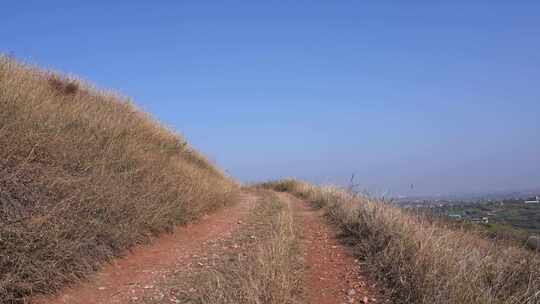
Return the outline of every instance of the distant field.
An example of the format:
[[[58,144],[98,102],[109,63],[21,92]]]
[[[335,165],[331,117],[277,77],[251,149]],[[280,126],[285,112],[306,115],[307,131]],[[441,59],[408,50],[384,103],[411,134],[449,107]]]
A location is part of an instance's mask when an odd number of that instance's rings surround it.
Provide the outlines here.
[[[441,214],[454,217],[459,216],[465,220],[470,220],[474,219],[487,218],[488,224],[484,226],[494,230],[508,229],[509,227],[522,230],[528,234],[540,234],[540,204],[526,204],[522,201],[506,201],[502,202],[494,202],[478,204],[462,204],[438,207],[434,211]]]

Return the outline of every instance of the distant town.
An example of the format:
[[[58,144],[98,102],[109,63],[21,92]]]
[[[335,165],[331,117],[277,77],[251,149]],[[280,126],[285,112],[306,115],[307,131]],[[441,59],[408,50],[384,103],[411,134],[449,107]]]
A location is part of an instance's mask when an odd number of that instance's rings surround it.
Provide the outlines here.
[[[481,224],[490,229],[497,230],[505,230],[514,229],[523,231],[528,235],[540,235],[540,193],[516,193],[482,196],[463,198],[418,198],[410,199],[402,198],[394,202],[403,208],[427,210],[434,214],[444,216],[450,219],[466,221]]]

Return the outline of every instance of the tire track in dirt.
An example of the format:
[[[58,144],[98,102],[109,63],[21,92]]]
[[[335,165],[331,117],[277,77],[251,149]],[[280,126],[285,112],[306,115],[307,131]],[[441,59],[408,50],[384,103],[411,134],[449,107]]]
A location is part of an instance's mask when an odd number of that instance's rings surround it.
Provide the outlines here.
[[[278,192],[255,190],[259,198],[257,205],[241,223],[239,229],[229,237],[225,237],[207,243],[203,254],[199,255],[188,267],[180,270],[154,289],[155,293],[150,297],[140,298],[132,304],[152,304],[173,303],[196,304],[229,304],[252,303],[298,304],[305,303],[301,299],[301,284],[299,280],[303,267],[297,251],[295,233],[290,200],[281,198]]]
[[[353,257],[351,250],[339,242],[336,231],[324,219],[322,210],[316,210],[307,202],[296,198],[290,194],[286,194],[293,203],[302,233],[300,241],[300,246],[304,256],[306,267],[304,278],[304,283],[306,303],[313,304],[360,303],[389,303],[383,295],[383,291],[374,281],[369,278],[368,274],[362,271],[360,262]]]
[[[253,207],[258,197],[254,194],[246,192],[241,195],[240,201],[234,206],[222,209],[212,214],[205,216],[198,221],[184,226],[177,227],[173,233],[163,235],[152,244],[133,248],[125,257],[117,259],[104,266],[102,270],[91,276],[88,280],[67,288],[55,296],[38,296],[29,300],[30,303],[41,304],[93,304],[128,303],[151,293],[156,285],[177,269],[181,269],[192,262],[193,257],[203,253],[205,243],[210,241],[229,236],[237,230],[239,220],[243,219]]]

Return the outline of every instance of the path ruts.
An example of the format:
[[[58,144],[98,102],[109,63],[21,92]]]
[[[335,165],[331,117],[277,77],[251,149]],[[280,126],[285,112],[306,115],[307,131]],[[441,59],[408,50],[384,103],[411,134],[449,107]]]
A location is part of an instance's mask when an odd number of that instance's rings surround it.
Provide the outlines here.
[[[30,299],[30,303],[43,304],[97,304],[128,303],[134,299],[140,298],[151,292],[154,287],[176,269],[181,269],[203,250],[205,242],[229,236],[237,229],[239,220],[248,214],[257,199],[255,195],[250,193],[244,193],[236,206],[223,209],[204,217],[196,222],[176,228],[173,233],[165,234],[150,245],[136,247],[124,257],[118,259],[107,265],[100,271],[85,281],[65,289],[56,296],[41,296]]]
[[[329,225],[323,215],[322,211],[313,209],[308,202],[296,198],[291,195],[287,195],[293,202],[299,223],[302,230],[300,244],[305,260],[306,268],[304,276],[304,286],[307,304],[372,303],[389,303],[383,299],[382,291],[377,286],[362,270],[361,265],[358,260],[354,258],[349,248],[340,243],[337,238],[335,229]]]

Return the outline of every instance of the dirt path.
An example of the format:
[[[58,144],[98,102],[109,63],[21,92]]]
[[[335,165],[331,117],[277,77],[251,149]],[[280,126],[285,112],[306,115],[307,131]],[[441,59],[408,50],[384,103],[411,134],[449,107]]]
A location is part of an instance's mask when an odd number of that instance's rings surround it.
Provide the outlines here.
[[[199,221],[176,229],[173,233],[164,235],[151,245],[134,248],[127,256],[107,265],[98,273],[86,281],[65,290],[55,297],[38,297],[31,299],[30,303],[45,304],[89,304],[130,303],[151,294],[155,286],[173,272],[193,264],[197,256],[204,252],[204,244],[220,238],[229,236],[237,229],[239,221],[248,214],[250,209],[254,206],[257,198],[254,194],[244,193],[240,201],[236,206],[221,210],[205,217]]]
[[[305,263],[307,267],[304,277],[304,284],[306,296],[306,303],[313,304],[360,303],[387,303],[383,296],[381,289],[377,288],[376,284],[363,272],[359,263],[353,256],[349,249],[340,243],[336,237],[336,231],[329,226],[320,211],[316,211],[306,202],[287,194],[293,202],[298,219],[302,228],[301,248],[305,256]]]
[[[270,191],[257,191],[258,199],[257,205],[239,225],[239,229],[230,236],[207,243],[204,252],[198,256],[192,265],[178,271],[156,286],[154,294],[134,301],[133,304],[155,304],[172,303],[195,304],[253,304],[258,303],[293,304],[305,303],[301,300],[301,286],[299,278],[303,269],[294,241],[295,236],[290,201],[280,199]]]

